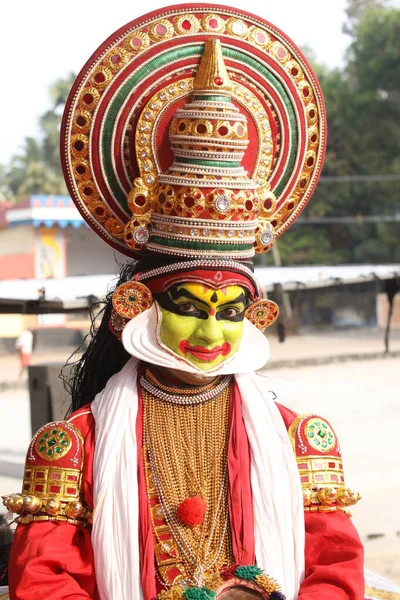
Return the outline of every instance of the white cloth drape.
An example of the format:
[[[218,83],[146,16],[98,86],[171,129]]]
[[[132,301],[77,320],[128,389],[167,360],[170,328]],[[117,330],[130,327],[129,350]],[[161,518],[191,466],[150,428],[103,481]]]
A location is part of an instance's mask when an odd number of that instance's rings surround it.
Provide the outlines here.
[[[98,394],[92,404],[92,410],[96,423],[95,449],[93,470],[94,482],[94,506],[92,540],[95,561],[96,579],[101,600],[119,600],[128,599],[143,600],[140,579],[138,529],[138,494],[136,420],[138,407],[137,376],[138,360],[131,358],[119,373],[110,378],[104,390]]]
[[[94,517],[92,539],[95,561],[97,583],[101,600],[143,599],[140,581],[138,530],[138,498],[136,420],[138,407],[137,376],[138,361],[132,357],[119,373],[112,377],[103,391],[97,395],[92,404],[92,410],[96,423],[94,466]],[[304,520],[301,491],[294,454],[281,416],[264,381],[253,374],[244,374],[236,376],[243,403],[243,415],[251,450],[251,480],[254,500],[255,544],[257,564],[280,583],[288,600],[295,600],[304,573]]]
[[[251,481],[253,497],[256,563],[279,582],[288,600],[296,600],[300,584],[304,577],[304,548],[305,540],[304,507],[299,475],[293,451],[285,425],[273,399],[274,395],[269,388],[271,381],[253,373],[237,375],[236,379],[242,399],[242,412],[251,450]]]

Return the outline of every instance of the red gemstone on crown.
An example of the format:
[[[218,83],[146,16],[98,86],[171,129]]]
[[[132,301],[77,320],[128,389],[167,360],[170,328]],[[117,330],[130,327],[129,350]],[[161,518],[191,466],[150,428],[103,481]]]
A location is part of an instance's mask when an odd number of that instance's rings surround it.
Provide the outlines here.
[[[160,36],[165,36],[167,32],[167,27],[164,25],[160,24],[156,26],[155,30],[157,35]]]
[[[214,78],[214,83],[219,86],[222,85],[223,85],[224,82],[222,77],[218,76]]]

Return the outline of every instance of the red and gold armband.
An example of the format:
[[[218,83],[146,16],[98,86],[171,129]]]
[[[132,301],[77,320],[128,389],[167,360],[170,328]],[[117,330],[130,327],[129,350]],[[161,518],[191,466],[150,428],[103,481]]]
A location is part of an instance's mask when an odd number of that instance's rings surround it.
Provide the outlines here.
[[[25,466],[22,493],[3,497],[3,503],[9,511],[18,514],[16,521],[20,523],[29,523],[35,521],[62,521],[82,526],[91,525],[91,512],[85,507],[82,490],[82,477],[84,454],[84,440],[79,430],[67,422],[62,421],[48,424],[42,427],[34,436],[28,450]]]
[[[303,492],[304,506],[306,512],[326,512],[345,511],[346,507],[356,504],[361,498],[360,494],[346,487],[344,476],[340,446],[337,436],[329,423],[324,419],[315,415],[301,415],[296,418],[289,427],[289,434],[295,453]]]

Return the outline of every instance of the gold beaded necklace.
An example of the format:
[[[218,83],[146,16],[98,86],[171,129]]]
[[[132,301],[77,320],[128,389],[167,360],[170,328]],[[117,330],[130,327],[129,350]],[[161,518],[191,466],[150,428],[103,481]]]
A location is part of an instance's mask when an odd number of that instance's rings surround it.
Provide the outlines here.
[[[143,387],[143,431],[144,447],[150,463],[152,476],[167,525],[179,551],[179,562],[183,565],[186,584],[200,586],[204,583],[204,576],[219,570],[222,566],[233,562],[233,558],[228,509],[228,482],[227,459],[229,432],[229,402],[230,388],[228,384],[217,396],[199,404],[182,404],[170,403],[152,394]],[[179,519],[179,508],[183,502],[195,498],[204,500],[205,514],[201,525],[189,526]],[[150,379],[153,385],[158,382],[153,374]],[[185,389],[178,388],[180,394],[185,394]]]

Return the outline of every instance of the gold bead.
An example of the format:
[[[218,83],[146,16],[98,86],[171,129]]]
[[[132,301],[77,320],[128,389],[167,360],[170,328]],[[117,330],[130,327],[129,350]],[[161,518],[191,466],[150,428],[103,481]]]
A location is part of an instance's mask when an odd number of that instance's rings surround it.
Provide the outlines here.
[[[318,491],[318,498],[321,503],[325,505],[329,505],[335,502],[336,498],[336,489],[333,487],[325,487]]]
[[[76,519],[79,515],[80,516],[83,511],[83,505],[78,501],[71,501],[66,505],[65,509],[65,513],[68,517],[72,519]]]
[[[3,497],[3,505],[11,512],[19,514],[23,509],[23,499],[22,495],[18,494],[11,494],[11,495]]]
[[[24,497],[23,498],[23,508],[26,512],[31,514],[35,514],[39,512],[42,506],[42,500],[35,496],[31,496],[29,495]]]
[[[356,504],[361,498],[360,494],[354,490],[343,488],[339,488],[337,491],[337,503],[341,506],[350,506]]]
[[[304,506],[308,506],[311,504],[312,494],[311,490],[307,488],[306,488],[304,489],[303,490],[303,500]]]
[[[60,512],[61,508],[61,504],[58,500],[54,499],[50,499],[46,501],[45,510],[48,515],[55,516]]]

